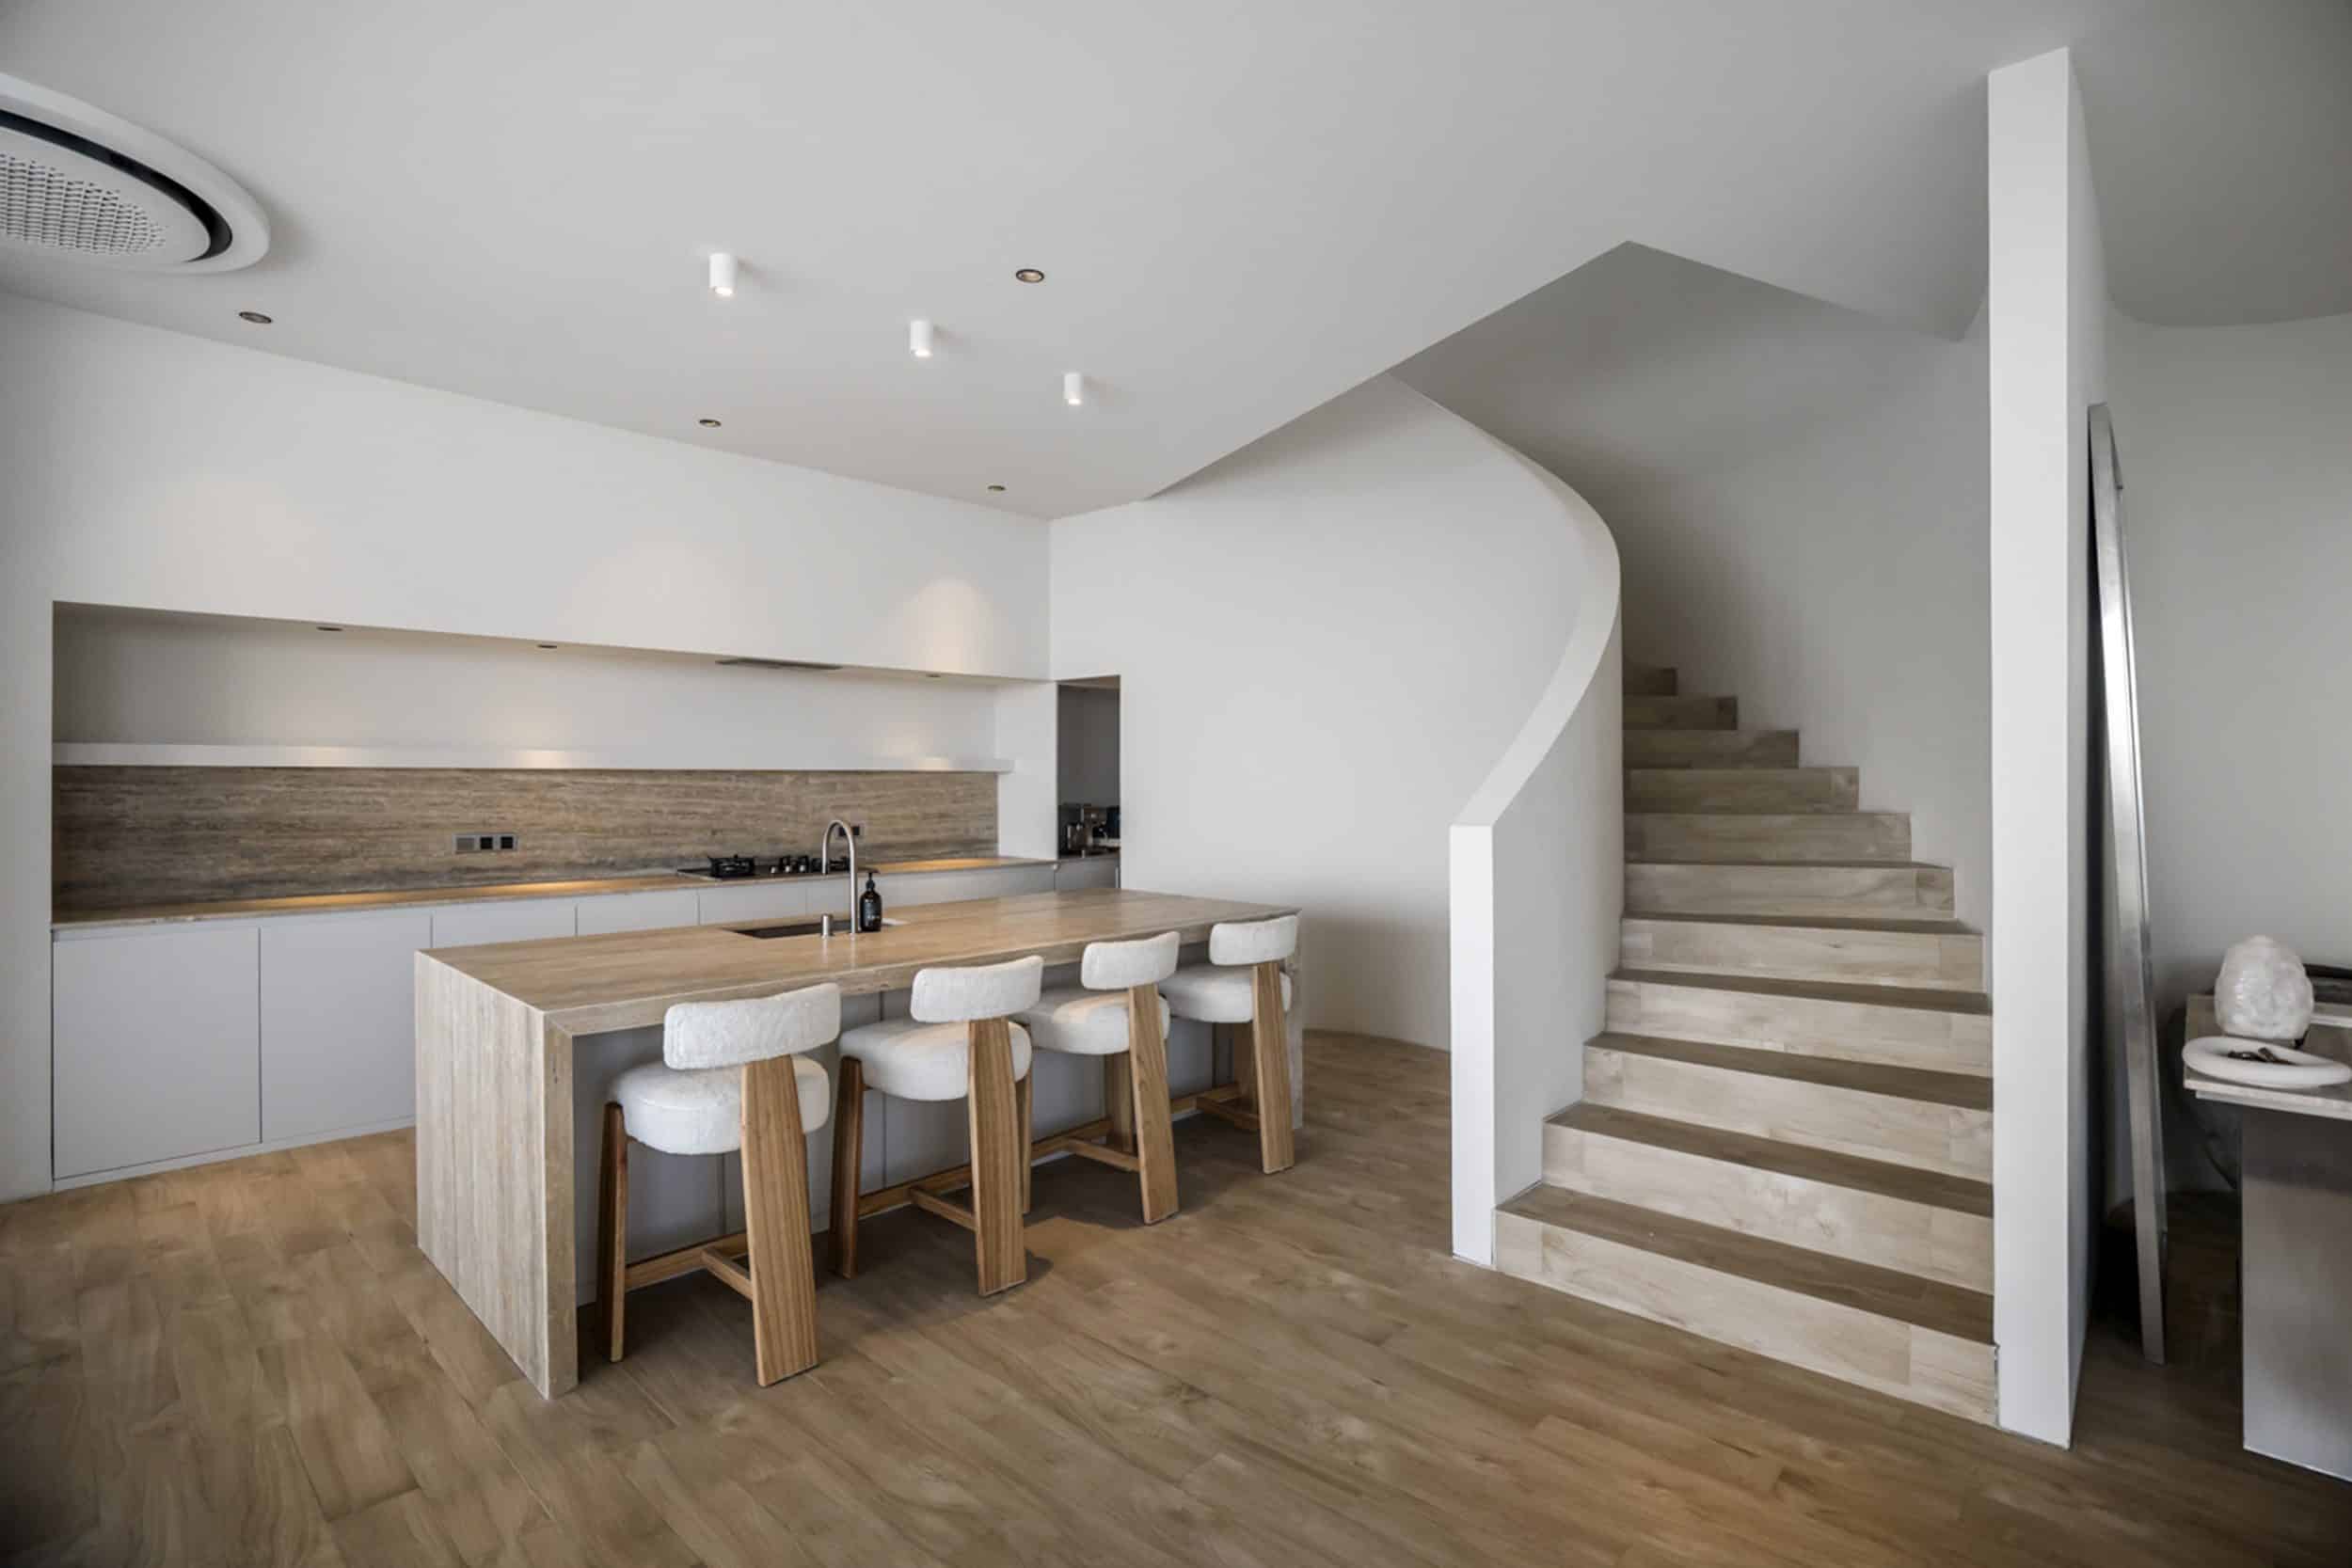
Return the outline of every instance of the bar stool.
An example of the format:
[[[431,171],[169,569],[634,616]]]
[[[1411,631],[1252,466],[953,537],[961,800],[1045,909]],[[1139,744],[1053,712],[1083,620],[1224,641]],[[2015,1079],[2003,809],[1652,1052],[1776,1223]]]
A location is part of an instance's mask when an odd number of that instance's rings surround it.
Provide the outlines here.
[[[1031,956],[993,966],[922,969],[914,977],[908,1017],[852,1028],[843,1035],[835,1130],[831,1249],[834,1272],[847,1278],[856,1275],[864,1091],[867,1087],[903,1099],[931,1102],[967,1099],[972,1203],[968,1209],[920,1186],[908,1189],[909,1202],[974,1231],[979,1294],[993,1294],[1025,1281],[1025,1249],[1022,1216],[1027,1203],[1031,1043],[1028,1032],[1010,1018],[1037,1004],[1043,958]]]
[[[1089,943],[1082,954],[1080,985],[1041,991],[1037,1006],[1021,1015],[1038,1049],[1102,1058],[1106,1115],[1112,1125],[1106,1142],[1070,1144],[1070,1152],[1138,1175],[1144,1224],[1153,1224],[1177,1212],[1179,1204],[1172,1148],[1166,1050],[1170,1011],[1156,987],[1176,971],[1180,936],[1172,931],[1148,940]]]
[[[840,989],[825,984],[762,999],[673,1005],[663,1018],[663,1061],[631,1068],[617,1078],[604,1116],[599,1209],[598,1281],[611,1361],[623,1358],[626,1292],[632,1288],[703,1267],[752,1302],[757,1382],[764,1386],[814,1366],[818,1361],[805,1137],[826,1120],[827,1086],[823,1069],[804,1055],[840,1034]],[[632,1266],[627,1262],[628,1148],[631,1138],[668,1154],[740,1154],[746,1231]]]
[[[1244,1035],[1234,1034],[1234,1077],[1248,1097],[1239,1106],[1203,1100],[1200,1108],[1259,1133],[1263,1171],[1271,1175],[1295,1164],[1286,1018],[1293,987],[1280,963],[1297,948],[1297,916],[1287,915],[1261,921],[1214,924],[1209,936],[1210,963],[1184,966],[1159,984],[1174,1017],[1220,1025],[1248,1023],[1248,1045],[1254,1069],[1244,1069]]]

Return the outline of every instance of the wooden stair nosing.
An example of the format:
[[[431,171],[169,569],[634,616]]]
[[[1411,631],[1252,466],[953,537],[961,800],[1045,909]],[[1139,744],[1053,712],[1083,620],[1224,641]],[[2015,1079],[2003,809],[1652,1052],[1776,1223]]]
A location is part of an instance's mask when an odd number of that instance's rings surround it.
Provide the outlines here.
[[[1729,731],[1738,729],[1737,698],[1725,695],[1678,694],[1675,695],[1629,695],[1623,699],[1623,725],[1629,730]]]
[[[1979,1218],[1991,1217],[1994,1199],[1991,1184],[1963,1177],[1799,1144],[1581,1101],[1548,1118],[1546,1128],[1562,1127],[1591,1136],[1615,1139]]]
[[[1789,979],[1723,973],[1645,970],[1634,966],[1615,970],[1609,978],[1634,983],[1692,988],[1835,1003],[1990,1016],[1990,996],[1981,991],[1915,987],[1874,986],[1851,982]]]
[[[1847,916],[1786,915],[1755,913],[1718,913],[1706,911],[1637,913],[1629,911],[1621,919],[1688,925],[1718,925],[1793,930],[1867,931],[1942,936],[1978,936],[1981,933],[1953,918],[1862,915]]]
[[[1698,812],[1725,815],[1836,815],[1858,811],[1859,788],[1857,768],[1838,766],[1716,768],[1701,766],[1658,768],[1628,762],[1625,790],[1629,812]]]
[[[1814,1299],[1987,1346],[1993,1342],[1993,1305],[1991,1295],[1917,1276],[1539,1183],[1502,1206],[1500,1212],[1539,1224],[1560,1227]]]
[[[1991,1080],[1968,1074],[1665,1037],[1607,1031],[1587,1041],[1585,1048],[1654,1058],[1711,1070],[1743,1073],[1835,1089],[1982,1113],[1993,1110]]]
[[[1624,731],[1625,764],[1629,767],[1661,769],[1704,766],[1725,770],[1753,767],[1776,768],[1801,767],[1801,736],[1798,731],[1764,729],[1691,730],[1636,728]]]

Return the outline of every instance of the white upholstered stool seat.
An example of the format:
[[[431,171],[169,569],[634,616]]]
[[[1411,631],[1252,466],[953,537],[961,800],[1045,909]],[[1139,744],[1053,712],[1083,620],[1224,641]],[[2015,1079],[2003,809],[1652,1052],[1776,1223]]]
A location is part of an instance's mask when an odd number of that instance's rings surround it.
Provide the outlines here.
[[[969,1089],[970,1062],[969,1031],[967,1022],[925,1023],[910,1018],[859,1026],[844,1032],[841,1038],[842,1057],[862,1063],[865,1087],[902,1099],[927,1102],[964,1099]],[[1016,1083],[1027,1077],[1033,1044],[1028,1031],[1017,1023],[1010,1026],[1013,1078]]]
[[[736,1151],[741,1144],[742,1070],[733,1066],[677,1070],[661,1063],[648,1063],[626,1070],[613,1082],[612,1097],[622,1108],[628,1136],[662,1152],[676,1155],[723,1154]],[[830,1091],[823,1067],[805,1056],[791,1057],[799,1096],[803,1132],[821,1129],[829,1114]]]
[[[1091,991],[1075,987],[1050,989],[1042,991],[1036,1006],[1020,1016],[1039,1049],[1081,1055],[1114,1055],[1130,1050],[1128,995],[1123,991]],[[1164,996],[1158,1005],[1163,1039],[1170,1023],[1170,1009]]]
[[[1245,1023],[1252,1022],[1254,1003],[1253,977],[1249,968],[1232,968],[1212,964],[1184,966],[1159,984],[1164,999],[1176,1017],[1213,1023]],[[1279,976],[1284,1007],[1291,1006],[1293,988],[1289,974]]]

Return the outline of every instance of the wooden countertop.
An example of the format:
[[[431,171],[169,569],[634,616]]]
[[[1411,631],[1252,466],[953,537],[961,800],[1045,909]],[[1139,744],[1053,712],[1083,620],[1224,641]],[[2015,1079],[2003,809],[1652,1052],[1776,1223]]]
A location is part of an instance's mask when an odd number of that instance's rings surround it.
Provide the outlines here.
[[[778,882],[820,883],[843,875],[718,879],[701,876],[657,872],[601,879],[497,884],[484,884],[192,903],[140,905],[64,913],[53,916],[52,928],[233,919],[515,899],[587,896],[671,890],[771,885]],[[962,857],[861,864],[860,870],[884,875],[962,871],[1054,864],[1052,860],[1018,857]]]
[[[574,1035],[660,1024],[668,1007],[679,1002],[739,999],[831,981],[851,995],[907,988],[917,969],[935,964],[977,964],[1039,953],[1050,964],[1075,961],[1089,942],[1146,937],[1176,929],[1188,944],[1205,941],[1211,924],[1297,913],[1297,909],[1116,889],[1090,889],[916,906],[890,916],[902,923],[875,933],[758,940],[740,935],[741,926],[703,926],[437,950],[420,955],[418,962],[445,966],[544,1015],[548,1023]]]

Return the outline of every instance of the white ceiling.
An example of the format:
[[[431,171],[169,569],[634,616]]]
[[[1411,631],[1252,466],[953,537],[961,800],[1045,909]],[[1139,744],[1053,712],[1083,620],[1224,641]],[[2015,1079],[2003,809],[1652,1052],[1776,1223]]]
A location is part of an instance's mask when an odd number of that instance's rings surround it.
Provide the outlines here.
[[[1565,0],[1539,6],[1430,0],[1041,0],[1017,7],[929,0],[882,7],[717,0],[663,8],[613,0],[409,0],[402,5],[288,7],[278,0],[12,0],[0,7],[0,60],[8,71],[137,121],[229,169],[269,211],[277,238],[261,265],[225,277],[148,277],[0,258],[0,289],[555,413],[1054,517],[1149,495],[1628,238],[1862,310],[1955,334],[1977,309],[1982,275],[1982,76],[1995,66],[2084,38],[2086,89],[2209,93],[2158,44],[2137,54],[2100,41],[2210,3],[2185,0]],[[2173,196],[2156,171],[2111,177],[2100,169],[2119,295],[2229,313],[2229,281],[2151,281],[2136,253]],[[743,257],[744,288],[724,305],[704,293],[701,256],[717,247]],[[938,323],[939,357],[908,356],[905,321]],[[2269,122],[2238,128],[2237,156],[2291,135]],[[1065,369],[1092,378],[1089,407],[1061,404]],[[2312,281],[2284,275],[2263,283],[2265,311]],[[1042,287],[1010,280],[1024,264],[1047,269]]]

